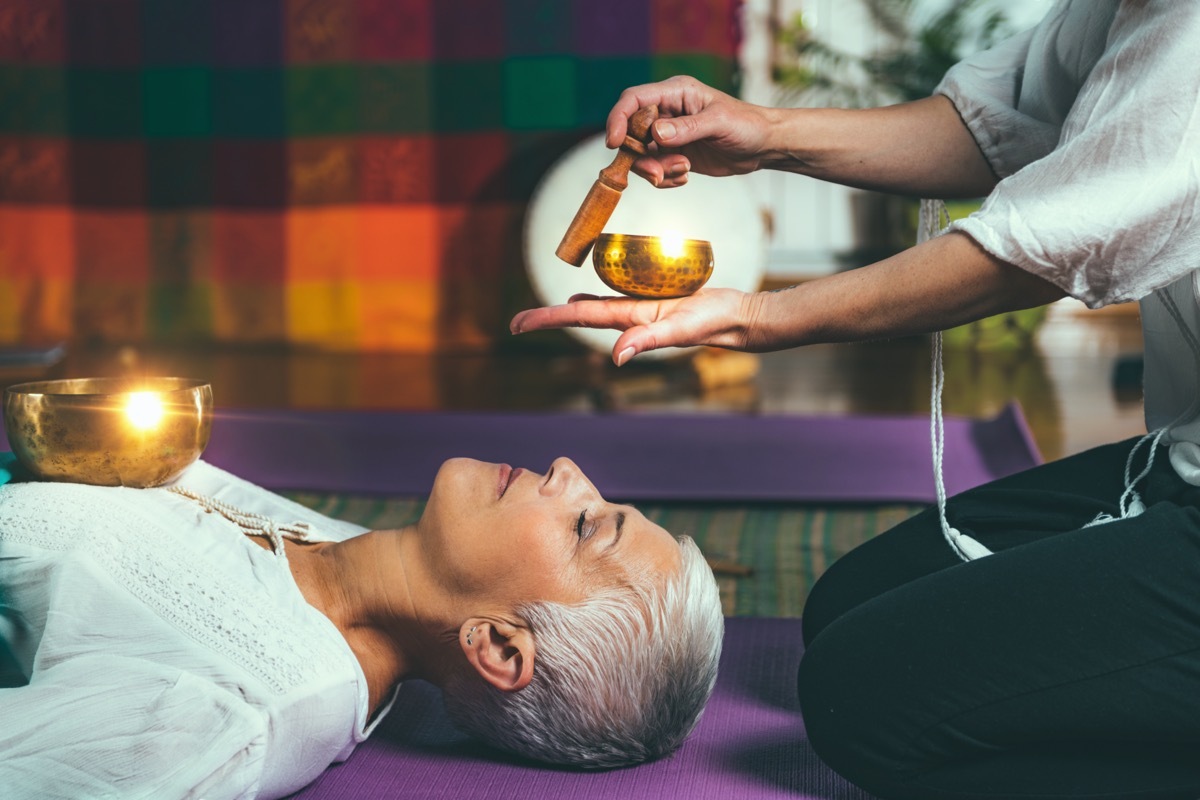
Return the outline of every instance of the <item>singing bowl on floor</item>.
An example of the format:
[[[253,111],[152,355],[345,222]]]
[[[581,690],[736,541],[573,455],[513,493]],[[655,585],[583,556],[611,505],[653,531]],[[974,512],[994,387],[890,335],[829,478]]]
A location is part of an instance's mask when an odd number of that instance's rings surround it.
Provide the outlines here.
[[[5,390],[3,406],[4,423],[9,442],[19,462],[39,479],[107,486],[153,487],[173,479],[200,456],[209,442],[212,424],[212,390],[206,382],[181,378],[86,378],[35,382],[14,385]]]
[[[598,237],[593,250],[593,263],[597,274],[608,287],[628,296],[646,299],[660,299],[680,297],[692,294],[704,285],[712,274],[714,265],[713,252],[710,242],[694,239],[681,239],[674,248],[664,246],[663,240],[655,236],[603,233]]]

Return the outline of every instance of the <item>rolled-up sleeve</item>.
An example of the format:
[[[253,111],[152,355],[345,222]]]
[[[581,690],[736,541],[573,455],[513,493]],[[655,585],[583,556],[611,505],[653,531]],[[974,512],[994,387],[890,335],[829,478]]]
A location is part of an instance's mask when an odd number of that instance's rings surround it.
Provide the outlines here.
[[[1029,163],[1048,154],[1058,141],[1059,128],[1050,122],[1018,110],[1018,99],[1024,79],[1025,65],[1035,31],[1031,29],[961,62],[950,70],[935,91],[951,99],[994,173],[1002,179]]]
[[[1062,122],[1059,140],[1047,150],[1040,127],[1057,128],[1053,120],[1039,120],[1017,111],[1012,93],[1020,67],[1000,68],[1016,51],[967,64],[948,75],[940,90],[952,100],[1001,180],[978,212],[952,226],[968,234],[993,255],[1048,280],[1091,307],[1138,299],[1200,267],[1200,100],[1200,58],[1196,58],[1196,43],[1200,41],[1200,4],[1150,0],[1122,3],[1103,41],[1103,51],[1083,81]],[[1025,144],[1014,143],[1013,137],[1029,137]]]

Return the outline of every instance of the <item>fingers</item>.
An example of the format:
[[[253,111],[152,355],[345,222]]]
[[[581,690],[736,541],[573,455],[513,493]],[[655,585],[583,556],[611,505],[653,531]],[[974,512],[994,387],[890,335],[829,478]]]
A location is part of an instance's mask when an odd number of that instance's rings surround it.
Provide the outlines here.
[[[678,153],[671,153],[662,155],[644,156],[636,160],[632,167],[633,171],[658,188],[669,188],[686,184],[691,165],[687,157]]]
[[[620,147],[628,132],[628,120],[639,109],[649,105],[659,105],[662,114],[663,98],[661,84],[647,84],[626,89],[620,96],[606,120],[606,145],[610,148]]]
[[[662,164],[657,156],[642,156],[635,160],[631,168],[631,170],[643,178],[652,185],[656,187],[660,187],[666,174]]]
[[[617,367],[621,367],[637,354],[636,348],[632,346],[628,346],[621,348],[614,346],[613,353],[613,361]]]
[[[622,331],[612,350],[613,361],[620,367],[640,353],[665,347],[708,344],[735,349],[745,349],[745,336],[738,318],[744,316],[742,309],[748,294],[732,289],[701,289],[694,294],[680,298],[657,300],[641,300],[624,297],[596,297],[589,294],[577,294],[566,304],[522,311],[510,321],[510,331],[515,334],[545,329],[569,327],[604,328]]]
[[[651,130],[655,141],[662,147],[679,148],[700,140],[720,136],[730,124],[726,114],[722,113],[717,106],[706,106],[693,114],[668,118],[660,118],[653,125]]]
[[[619,147],[627,135],[629,118],[639,109],[652,104],[659,106],[660,118],[650,127],[654,140],[664,146],[678,147],[713,135],[724,121],[719,114],[713,114],[710,110],[713,99],[711,90],[693,79],[680,76],[658,83],[632,87],[624,91],[606,119],[606,145],[611,148]]]
[[[638,354],[666,347],[695,344],[695,342],[685,341],[679,326],[668,318],[627,328],[615,342],[612,352],[614,364],[619,367],[627,363]]]
[[[632,328],[627,330],[619,337],[612,350],[612,356],[614,364],[619,367],[623,366],[639,353],[654,349],[653,343],[653,337],[648,338],[644,335],[648,326],[640,326],[640,328]]]
[[[627,134],[629,117],[639,109],[651,105],[658,105],[660,114],[668,117],[683,113],[687,107],[703,108],[713,90],[689,76],[675,76],[663,81],[631,87],[623,92],[606,119],[606,143],[609,148],[619,147]]]
[[[564,305],[532,309],[518,313],[510,323],[510,331],[515,334],[541,330],[567,327],[604,328],[624,331],[615,344],[612,352],[614,364],[621,367],[637,354],[669,345],[670,326],[661,322],[643,322],[639,320],[638,308],[654,303],[645,301],[631,301],[624,298],[593,299],[593,295],[575,295]]]
[[[674,153],[658,157],[664,172],[664,175],[658,186],[664,188],[686,184],[691,166],[689,159],[682,154]]]
[[[643,324],[654,318],[657,302],[637,300],[626,298],[602,298],[592,299],[585,295],[586,299],[573,300],[567,304],[526,310],[515,315],[510,323],[510,332],[514,334],[564,327],[605,328],[624,330],[636,325]]]

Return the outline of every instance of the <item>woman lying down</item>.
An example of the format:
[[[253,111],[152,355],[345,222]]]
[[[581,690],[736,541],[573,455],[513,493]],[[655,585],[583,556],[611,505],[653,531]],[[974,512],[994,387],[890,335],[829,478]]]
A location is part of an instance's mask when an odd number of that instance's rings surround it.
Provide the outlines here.
[[[0,643],[0,659],[10,662],[0,692],[0,797],[281,797],[302,788],[361,743],[391,708],[400,681],[422,678],[442,688],[450,715],[460,728],[512,753],[554,763],[599,768],[650,760],[673,751],[694,727],[714,685],[724,626],[714,577],[691,539],[672,536],[631,507],[607,503],[573,462],[560,458],[544,474],[457,458],[442,465],[420,522],[405,529],[372,531],[325,517],[199,461],[170,486],[143,490],[26,481],[0,486]]]

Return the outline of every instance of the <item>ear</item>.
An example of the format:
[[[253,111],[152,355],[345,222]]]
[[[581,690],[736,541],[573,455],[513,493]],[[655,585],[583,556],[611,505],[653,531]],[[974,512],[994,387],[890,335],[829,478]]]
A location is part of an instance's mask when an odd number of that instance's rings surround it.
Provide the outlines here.
[[[468,661],[484,680],[501,691],[519,691],[528,685],[533,675],[535,655],[535,649],[532,635],[528,628],[493,619],[473,618],[463,623],[459,633],[459,642]]]

